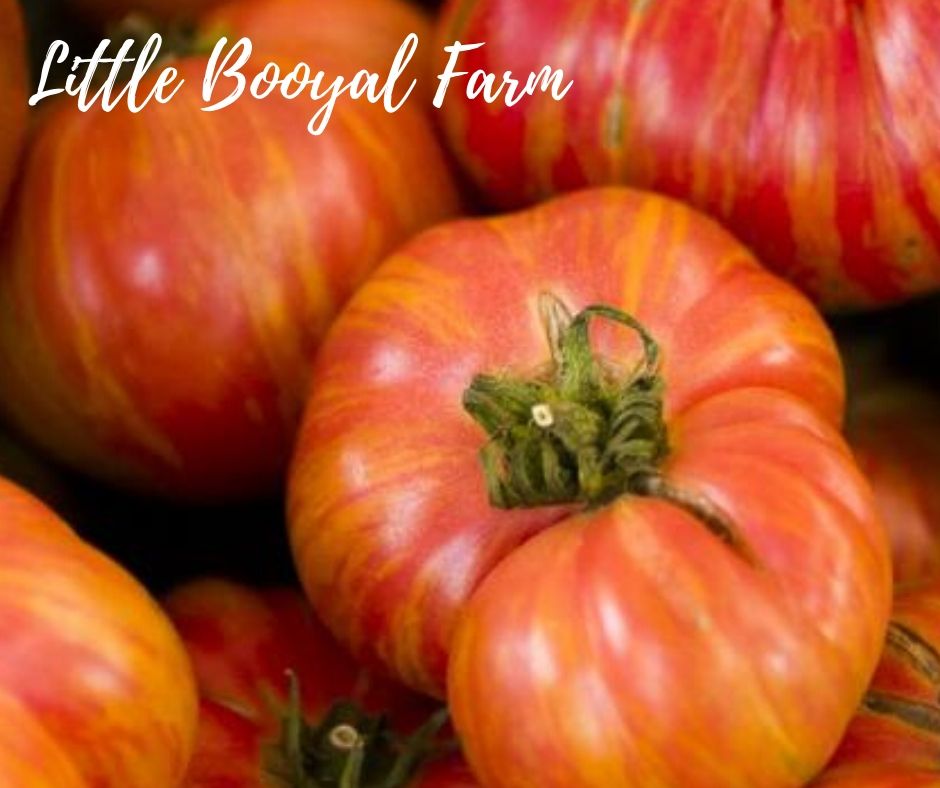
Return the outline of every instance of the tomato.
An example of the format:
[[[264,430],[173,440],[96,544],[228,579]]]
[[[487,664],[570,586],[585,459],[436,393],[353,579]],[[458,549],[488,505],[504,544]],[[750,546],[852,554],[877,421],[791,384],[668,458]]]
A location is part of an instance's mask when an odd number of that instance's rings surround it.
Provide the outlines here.
[[[449,0],[438,30],[438,44],[486,42],[484,47],[461,56],[459,71],[512,72],[521,79],[547,65],[562,69],[575,85],[560,103],[542,92],[507,109],[502,97],[493,105],[466,97],[469,76],[457,79],[448,92],[442,119],[455,152],[493,202],[507,208],[582,186],[619,183],[659,190],[691,202],[722,221],[768,265],[786,275],[830,309],[868,307],[897,301],[940,287],[940,190],[930,174],[940,165],[940,104],[932,100],[940,91],[940,17],[932,0],[853,2],[842,0],[797,0],[790,2],[691,0],[520,3],[515,0]]]
[[[50,454],[84,472],[134,489],[191,499],[227,499],[274,491],[281,484],[305,396],[310,358],[337,310],[384,254],[413,233],[457,211],[457,196],[428,120],[416,105],[390,116],[382,107],[358,102],[341,103],[322,137],[307,134],[313,102],[244,98],[220,113],[204,114],[200,95],[207,57],[190,56],[175,63],[185,84],[173,101],[132,114],[125,110],[80,112],[70,103],[46,112],[29,154],[0,271],[0,410]]]
[[[940,687],[940,580],[934,579],[904,590],[897,596],[883,654],[870,688],[858,713],[848,728],[831,765],[818,784],[827,788],[857,786],[884,788],[940,785],[940,768],[937,763],[936,754],[940,736]]]
[[[198,745],[184,785],[192,788],[230,786],[241,788],[266,785],[291,762],[286,754],[284,718],[291,713],[291,674],[303,699],[295,721],[315,737],[318,731],[326,750],[322,758],[311,757],[320,771],[306,771],[308,778],[319,779],[348,761],[348,751],[335,749],[328,734],[346,718],[336,704],[354,702],[358,708],[343,710],[363,726],[377,723],[368,713],[388,712],[398,725],[412,726],[432,709],[426,701],[360,668],[344,653],[313,615],[300,593],[284,589],[257,591],[225,581],[204,580],[179,588],[167,599],[167,607],[186,644],[196,670],[201,696],[201,714]],[[476,785],[461,759],[453,756],[428,763],[409,785],[419,788],[459,788]],[[366,774],[375,777],[369,766],[387,770],[390,764],[380,759],[389,754],[375,748],[367,751]]]
[[[18,0],[0,0],[0,210],[2,210],[19,156],[22,140],[25,133],[27,114],[26,82],[27,76],[23,22]]]
[[[312,391],[290,475],[289,516],[293,552],[308,595],[327,624],[359,657],[386,664],[407,683],[439,695],[447,694],[472,767],[487,786],[796,786],[815,773],[833,750],[875,666],[889,609],[890,579],[887,544],[872,496],[836,429],[843,407],[842,371],[832,339],[808,301],[766,271],[717,225],[676,202],[630,190],[586,191],[513,216],[448,224],[419,236],[382,265],[337,320],[315,364]]]
[[[0,626],[3,632],[3,647],[0,651],[0,772],[6,785],[58,788],[162,788],[177,784],[186,767],[195,734],[196,698],[190,667],[180,643],[165,616],[137,582],[106,557],[82,541],[46,507],[14,485],[0,479],[0,544],[4,561],[0,567]]]
[[[871,483],[891,539],[895,583],[906,583],[934,575],[940,570],[940,474],[940,400],[931,393],[912,384],[882,382],[859,391],[849,410],[848,435],[860,467]]]

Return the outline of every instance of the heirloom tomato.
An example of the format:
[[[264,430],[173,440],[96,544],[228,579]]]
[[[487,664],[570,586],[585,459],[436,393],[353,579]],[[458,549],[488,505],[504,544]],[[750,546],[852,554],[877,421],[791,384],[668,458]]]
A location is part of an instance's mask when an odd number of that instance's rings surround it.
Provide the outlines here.
[[[512,72],[520,78],[550,65],[575,83],[563,101],[541,92],[508,108],[502,96],[493,104],[467,97],[470,76],[453,81],[443,107],[443,121],[453,149],[489,197],[500,206],[511,207],[582,186],[621,183],[661,191],[691,202],[722,221],[770,267],[785,275],[829,308],[860,308],[895,302],[940,286],[940,122],[940,17],[934,0],[789,0],[618,0],[521,3],[516,0],[448,0],[440,22],[438,44],[486,42],[458,60],[458,71]]]
[[[26,92],[27,72],[23,22],[18,0],[0,0],[0,211],[2,211],[19,157],[27,119],[27,97]]]
[[[3,633],[0,651],[0,772],[4,785],[58,788],[162,788],[177,784],[185,771],[195,734],[197,707],[191,670],[180,642],[165,616],[140,585],[113,562],[81,540],[45,506],[14,485],[0,479],[0,629]]]
[[[895,583],[906,583],[935,575],[940,567],[940,399],[929,391],[910,384],[879,382],[857,392],[850,400],[847,433],[859,466],[871,484],[891,541]]]
[[[828,788],[915,788],[921,786],[940,786],[940,766],[936,757],[940,744],[940,580],[935,578],[902,591],[897,598],[882,657],[872,682],[859,711],[851,723],[826,773],[812,785]]]
[[[709,219],[663,197],[612,188],[573,195],[519,214],[443,225],[420,236],[386,261],[342,313],[320,352],[290,480],[289,518],[294,555],[308,594],[330,628],[363,659],[385,662],[405,682],[433,693],[447,696],[471,766],[486,786],[708,786],[798,786],[815,774],[831,754],[874,669],[888,616],[891,585],[888,546],[871,494],[837,429],[843,410],[843,372],[831,336],[808,300],[762,269],[747,251]]]
[[[204,113],[200,91],[208,57],[193,55],[174,61],[184,85],[172,101],[132,115],[127,109],[82,111],[65,102],[45,113],[28,156],[0,269],[0,407],[20,430],[53,455],[80,470],[135,489],[192,499],[225,499],[272,491],[280,485],[305,397],[310,359],[334,314],[385,253],[419,229],[457,211],[457,196],[427,117],[415,105],[390,115],[379,105],[341,101],[322,137],[307,133],[314,103],[272,96],[261,102],[245,97],[219,113]]]
[[[257,591],[224,581],[206,579],[182,587],[169,596],[166,607],[183,638],[196,671],[201,701],[201,717],[196,750],[183,786],[202,788],[225,786],[334,785],[337,777],[361,769],[361,780],[342,784],[396,788],[406,785],[423,788],[462,788],[475,785],[462,761],[454,756],[424,762],[435,750],[434,737],[442,720],[440,712],[410,738],[395,733],[389,724],[410,729],[433,709],[426,700],[367,672],[352,661],[316,619],[300,593],[285,589]]]

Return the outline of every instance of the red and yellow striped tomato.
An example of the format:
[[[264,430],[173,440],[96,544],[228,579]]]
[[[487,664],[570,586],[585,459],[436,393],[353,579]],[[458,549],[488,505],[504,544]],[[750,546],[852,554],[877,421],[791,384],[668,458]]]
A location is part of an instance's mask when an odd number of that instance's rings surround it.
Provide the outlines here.
[[[763,2],[744,0],[554,0],[532,4],[508,0],[449,0],[439,26],[439,44],[485,42],[486,46],[462,57],[459,71],[513,72],[522,78],[548,64],[564,70],[575,86],[561,103],[541,93],[512,107],[466,99],[467,76],[453,82],[442,114],[453,149],[492,200],[505,208],[531,202],[543,196],[592,184],[622,183],[661,191],[689,201],[722,221],[764,261],[830,308],[867,307],[898,301],[940,285],[940,106],[940,20],[934,0],[802,0]]]
[[[895,583],[907,583],[936,575],[940,569],[940,425],[940,400],[930,392],[910,384],[895,384],[882,381],[860,391],[851,403],[847,425],[849,439],[860,467],[872,485],[892,546]]]
[[[26,126],[27,112],[26,81],[27,77],[23,22],[18,0],[0,0],[0,211],[2,211],[19,157]]]
[[[179,641],[163,613],[137,582],[102,554],[81,541],[62,521],[43,505],[17,487],[0,478],[0,628],[4,634],[0,654],[0,771],[4,785],[57,788],[164,788],[178,783],[186,767],[195,735],[197,709],[191,669]]]
[[[290,480],[289,520],[295,560],[309,596],[331,629],[364,660],[384,662],[405,682],[441,696],[446,692],[472,767],[486,786],[751,786],[800,786],[824,765],[863,693],[880,651],[890,600],[889,548],[869,489],[837,431],[843,408],[842,368],[830,336],[808,300],[761,268],[745,249],[712,222],[673,200],[612,188],[580,193],[513,216],[454,223],[429,231],[391,257],[350,302],[321,349]]]
[[[207,58],[195,55],[175,62],[185,85],[173,100],[132,115],[127,110],[79,112],[74,105],[61,105],[45,115],[29,154],[0,271],[0,408],[32,439],[72,466],[119,484],[178,497],[222,499],[271,491],[280,485],[305,397],[310,358],[337,310],[385,253],[416,231],[457,211],[457,196],[427,117],[415,106],[389,116],[382,107],[358,102],[340,103],[325,134],[314,138],[306,130],[315,105],[308,101],[242,99],[218,114],[204,113],[200,91]]]
[[[375,722],[367,715],[388,714],[397,726],[412,727],[432,710],[427,701],[363,670],[341,649],[314,615],[300,593],[285,589],[255,591],[223,580],[203,580],[183,586],[170,595],[165,605],[180,632],[195,668],[201,699],[199,735],[196,750],[183,785],[189,788],[217,788],[222,785],[249,788],[269,785],[276,774],[291,782],[284,769],[297,765],[291,761],[284,738],[284,719],[290,713],[291,673],[295,677],[302,710],[296,720],[305,742],[325,743],[315,734],[351,721],[339,715],[335,703],[352,701],[363,714],[356,724]],[[468,788],[475,785],[461,760],[451,757],[422,766],[419,775],[405,774],[413,788]],[[320,780],[330,769],[349,761],[348,750],[334,751],[327,736],[325,751],[312,746],[300,748],[307,764],[299,768],[308,778]],[[384,755],[373,749],[366,765],[382,767],[376,756]]]
[[[909,588],[898,595],[882,658],[861,708],[851,723],[828,770],[813,786],[829,788],[912,788],[940,785],[940,768],[936,755],[940,739],[940,580],[935,578],[923,584]]]

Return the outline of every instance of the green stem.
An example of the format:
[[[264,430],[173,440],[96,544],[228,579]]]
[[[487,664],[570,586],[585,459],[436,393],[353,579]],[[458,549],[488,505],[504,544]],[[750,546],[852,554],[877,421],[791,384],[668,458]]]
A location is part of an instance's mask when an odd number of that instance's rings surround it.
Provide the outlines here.
[[[863,705],[866,710],[874,714],[891,716],[914,728],[936,736],[940,736],[940,710],[936,705],[911,700],[890,694],[873,691],[869,691],[864,698]]]
[[[717,538],[751,566],[756,567],[760,565],[758,557],[733,520],[708,498],[686,489],[675,486],[662,476],[654,474],[649,476],[637,475],[631,482],[629,492],[636,495],[653,498],[669,503],[691,515],[703,525]]]
[[[545,372],[530,377],[478,374],[464,394],[464,407],[491,437],[480,453],[491,504],[500,508],[517,508],[576,503],[599,505],[629,491],[634,478],[653,475],[669,451],[663,411],[663,382],[659,372],[660,354],[658,345],[648,331],[629,314],[606,305],[589,306],[574,317],[560,300],[548,294],[541,297],[540,307],[552,361]],[[636,333],[642,343],[642,358],[633,370],[625,373],[596,356],[590,343],[590,323],[598,318],[622,325]]]
[[[940,688],[940,653],[927,641],[912,629],[896,621],[892,621],[889,625],[886,636],[886,645],[902,658],[916,671],[934,685]]]
[[[440,740],[440,733],[449,718],[446,708],[438,711],[418,730],[406,737],[398,735],[381,715],[370,715],[352,701],[339,701],[332,706],[318,725],[311,725],[304,718],[300,689],[295,675],[291,673],[288,705],[282,716],[281,738],[266,751],[265,767],[270,777],[283,788],[405,788],[422,764],[449,751],[454,743]]]

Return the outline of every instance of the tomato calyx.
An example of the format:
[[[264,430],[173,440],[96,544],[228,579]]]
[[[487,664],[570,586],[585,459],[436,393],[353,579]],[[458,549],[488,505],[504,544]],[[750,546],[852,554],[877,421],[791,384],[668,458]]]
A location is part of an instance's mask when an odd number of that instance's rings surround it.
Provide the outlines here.
[[[265,769],[271,778],[284,788],[404,788],[423,764],[447,753],[456,745],[453,741],[442,741],[439,735],[448,720],[447,708],[437,711],[410,736],[402,736],[392,729],[384,715],[370,715],[353,701],[342,700],[335,702],[317,725],[311,725],[304,717],[298,679],[290,672],[290,691],[288,704],[283,714],[280,739],[266,750]]]
[[[491,504],[498,508],[507,509],[576,503],[600,505],[647,483],[668,453],[667,430],[663,413],[663,380],[660,372],[660,348],[649,332],[628,313],[606,305],[592,305],[573,316],[564,303],[550,293],[541,295],[539,306],[551,353],[551,361],[545,370],[530,377],[518,377],[508,374],[481,374],[476,376],[462,398],[465,410],[483,427],[490,439],[479,452]],[[590,345],[589,326],[598,317],[634,330],[642,343],[643,357],[633,370],[625,373],[597,356]]]
[[[690,514],[746,562],[757,567],[760,562],[734,522],[707,497],[671,484],[658,470],[670,451],[663,405],[664,382],[660,370],[660,351],[657,342],[642,324],[624,311],[605,305],[592,305],[573,316],[564,303],[550,293],[541,295],[539,307],[552,357],[547,368],[530,377],[482,374],[476,376],[462,398],[465,409],[485,430],[490,439],[479,452],[490,501],[496,508],[509,509],[568,504],[603,505],[623,495],[657,498]],[[627,374],[595,354],[590,343],[589,326],[598,317],[632,329],[640,339],[644,356]]]

